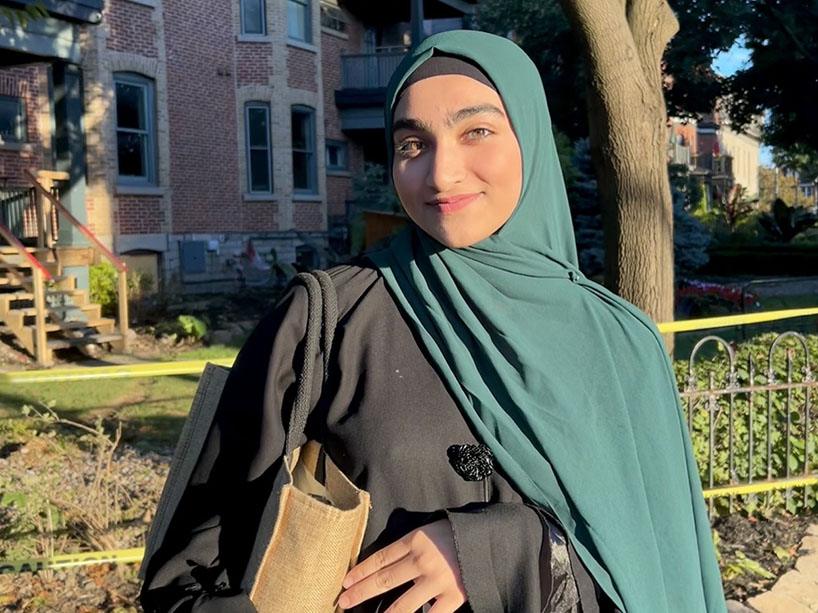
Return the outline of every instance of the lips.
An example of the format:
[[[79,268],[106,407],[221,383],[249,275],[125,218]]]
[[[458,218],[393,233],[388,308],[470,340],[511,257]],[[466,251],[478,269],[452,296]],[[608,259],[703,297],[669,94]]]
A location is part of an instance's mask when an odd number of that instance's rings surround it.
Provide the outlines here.
[[[452,213],[462,209],[482,195],[479,193],[474,193],[470,194],[465,194],[444,198],[437,198],[427,203],[430,206],[434,208],[441,213]]]

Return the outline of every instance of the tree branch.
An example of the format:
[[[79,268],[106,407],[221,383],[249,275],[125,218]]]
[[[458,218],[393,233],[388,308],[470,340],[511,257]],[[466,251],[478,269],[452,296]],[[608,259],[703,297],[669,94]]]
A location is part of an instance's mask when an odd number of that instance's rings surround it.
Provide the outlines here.
[[[798,50],[803,54],[806,59],[812,63],[818,64],[818,58],[809,51],[780,13],[772,4],[769,0],[764,0],[763,5],[767,12],[780,24],[781,28],[790,39]]]

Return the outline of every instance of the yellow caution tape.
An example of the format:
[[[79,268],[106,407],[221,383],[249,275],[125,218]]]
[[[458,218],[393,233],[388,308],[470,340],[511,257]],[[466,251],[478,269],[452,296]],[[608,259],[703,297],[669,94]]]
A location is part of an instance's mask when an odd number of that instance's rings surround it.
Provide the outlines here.
[[[108,563],[132,563],[141,561],[145,552],[144,548],[131,548],[133,549],[114,550],[60,555],[44,558],[13,561],[0,560],[0,574],[9,573],[35,572],[47,569],[57,569]]]
[[[55,382],[116,378],[129,378],[200,374],[208,362],[228,367],[232,366],[234,358],[220,358],[222,359],[147,363],[124,365],[62,369],[49,369],[0,373],[0,383],[22,383]],[[818,315],[818,308],[803,308],[688,320],[659,323],[658,328],[662,334],[730,327],[814,315]]]
[[[0,384],[7,383],[36,383],[102,379],[150,377],[179,375],[200,374],[208,362],[219,365],[231,367],[235,358],[219,358],[221,359],[146,363],[127,365],[36,370],[0,373]]]
[[[766,322],[812,315],[818,315],[818,308],[802,308],[800,309],[793,309],[763,312],[689,320],[660,323],[658,327],[661,333],[672,333],[719,328]]]
[[[11,561],[0,560],[0,574],[9,573],[35,572],[47,569],[57,569],[111,563],[137,563],[142,561],[145,552],[144,548],[131,548],[133,549],[113,550],[61,555],[45,558]],[[704,490],[704,499],[734,495],[744,495],[784,489],[818,485],[818,476],[810,476],[729,486],[711,488]]]
[[[705,499],[716,497],[721,497],[733,495],[742,495],[772,491],[782,489],[801,487],[813,485],[818,485],[818,477],[800,477],[798,478],[787,479],[772,481],[765,481],[747,484],[711,488],[704,490],[704,495]]]

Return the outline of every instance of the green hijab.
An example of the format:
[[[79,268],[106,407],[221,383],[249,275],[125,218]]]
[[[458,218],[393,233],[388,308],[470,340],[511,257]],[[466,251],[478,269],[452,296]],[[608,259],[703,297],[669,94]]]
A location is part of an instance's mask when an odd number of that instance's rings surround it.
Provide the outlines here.
[[[523,154],[523,185],[520,200],[511,218],[495,234],[465,249],[448,249],[414,226],[397,235],[387,246],[370,254],[449,390],[480,439],[491,448],[499,467],[528,501],[547,509],[561,522],[579,555],[600,586],[625,613],[724,612],[725,603],[706,510],[670,362],[653,322],[632,305],[585,278],[578,269],[572,222],[541,80],[533,63],[515,44],[503,38],[475,31],[453,31],[429,37],[406,56],[392,77],[387,94],[385,114],[390,165],[392,113],[398,92],[409,75],[435,53],[458,56],[483,68],[503,100]]]

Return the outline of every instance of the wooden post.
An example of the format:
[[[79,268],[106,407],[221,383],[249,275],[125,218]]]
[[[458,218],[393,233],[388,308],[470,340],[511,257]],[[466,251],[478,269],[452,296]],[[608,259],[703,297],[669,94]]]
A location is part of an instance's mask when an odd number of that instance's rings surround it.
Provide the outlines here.
[[[49,349],[47,345],[47,335],[45,327],[46,323],[46,305],[44,287],[44,278],[42,270],[36,266],[32,266],[33,287],[35,311],[35,328],[34,333],[36,358],[38,363],[43,366],[48,366],[51,362],[51,358]]]
[[[35,190],[35,209],[37,228],[37,247],[42,249],[45,245],[45,215],[44,198],[39,190]]]
[[[128,351],[128,332],[129,326],[127,274],[125,271],[120,271],[118,275],[118,288],[119,322],[119,329],[120,333],[123,337],[122,342],[123,351]]]

